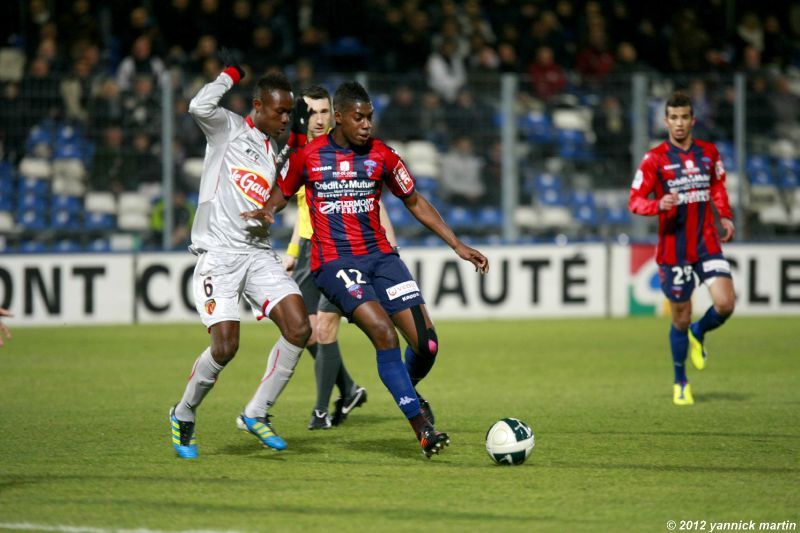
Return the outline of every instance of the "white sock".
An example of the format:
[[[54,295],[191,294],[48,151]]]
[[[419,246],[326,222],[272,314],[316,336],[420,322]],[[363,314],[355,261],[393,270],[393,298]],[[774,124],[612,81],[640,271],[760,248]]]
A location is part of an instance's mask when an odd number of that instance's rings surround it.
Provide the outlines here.
[[[287,384],[293,373],[303,348],[290,344],[282,335],[274,345],[270,353],[265,374],[255,394],[245,408],[244,413],[248,418],[263,417],[275,402]]]
[[[224,367],[216,362],[211,355],[210,348],[207,348],[196,360],[185,390],[182,398],[175,408],[175,415],[178,420],[189,422],[195,422],[195,410],[199,406],[203,399],[215,384],[218,375]]]

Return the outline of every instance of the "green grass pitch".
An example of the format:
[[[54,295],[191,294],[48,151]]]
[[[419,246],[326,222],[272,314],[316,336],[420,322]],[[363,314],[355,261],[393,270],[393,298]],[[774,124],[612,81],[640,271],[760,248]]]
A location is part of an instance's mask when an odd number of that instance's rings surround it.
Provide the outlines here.
[[[200,410],[198,420],[199,460],[186,461],[175,458],[168,435],[167,410],[180,396],[193,360],[208,338],[201,325],[106,327],[14,328],[14,337],[0,352],[0,529],[46,526],[52,531],[111,531],[116,529],[247,531],[667,531],[667,520],[716,522],[800,520],[800,318],[736,318],[708,337],[709,363],[705,371],[688,370],[697,404],[679,409],[671,404],[672,375],[667,318],[450,322],[437,324],[442,347],[437,365],[420,389],[434,406],[438,428],[449,432],[453,442],[443,455],[425,460],[410,428],[378,379],[373,353],[361,331],[343,324],[341,342],[345,361],[353,376],[369,390],[369,401],[337,429],[311,432],[306,429],[315,394],[312,361],[306,353],[274,411],[276,428],[290,448],[280,453],[261,448],[253,437],[236,430],[234,420],[258,383],[277,330],[271,325],[244,323],[240,351]],[[523,419],[535,429],[536,449],[526,464],[516,467],[494,466],[484,450],[484,433],[495,420],[509,415]]]

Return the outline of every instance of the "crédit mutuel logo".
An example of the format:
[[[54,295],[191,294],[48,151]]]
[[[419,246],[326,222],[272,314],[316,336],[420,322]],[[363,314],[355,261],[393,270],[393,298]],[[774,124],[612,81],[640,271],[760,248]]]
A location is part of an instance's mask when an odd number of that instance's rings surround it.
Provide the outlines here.
[[[269,184],[264,177],[252,170],[233,167],[229,179],[235,186],[237,191],[247,200],[251,203],[259,207],[263,206],[269,196]]]

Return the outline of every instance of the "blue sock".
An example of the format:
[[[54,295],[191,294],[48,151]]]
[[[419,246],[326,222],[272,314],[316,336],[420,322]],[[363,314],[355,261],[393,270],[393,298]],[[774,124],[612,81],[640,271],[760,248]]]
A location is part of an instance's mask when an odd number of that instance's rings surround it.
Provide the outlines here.
[[[409,419],[421,413],[418,398],[402,360],[400,347],[377,351],[377,365],[380,378],[393,397],[405,416]]]
[[[672,324],[669,335],[674,369],[675,383],[683,383],[688,382],[685,369],[685,363],[688,351],[688,335],[687,331],[679,331]]]
[[[691,326],[692,328],[692,332],[699,342],[704,342],[704,334],[721,326],[727,320],[727,316],[723,317],[718,313],[713,305],[708,309],[703,317]]]
[[[405,352],[405,365],[412,383],[414,386],[428,374],[436,360],[435,356],[430,356],[417,354],[412,350],[410,346],[407,346]]]

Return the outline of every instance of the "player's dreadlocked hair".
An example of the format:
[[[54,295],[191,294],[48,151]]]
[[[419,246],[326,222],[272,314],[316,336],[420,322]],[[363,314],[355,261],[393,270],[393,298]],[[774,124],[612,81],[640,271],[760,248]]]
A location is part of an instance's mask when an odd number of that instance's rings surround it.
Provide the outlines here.
[[[261,94],[271,92],[275,90],[283,90],[288,92],[292,92],[291,84],[286,76],[281,72],[270,72],[259,79],[254,89],[254,98],[260,98]]]
[[[673,93],[667,101],[665,107],[665,116],[669,114],[668,109],[670,107],[689,107],[691,115],[693,116],[693,109],[692,102],[689,96],[682,91],[678,90]]]
[[[357,82],[352,81],[342,83],[335,92],[333,102],[334,110],[338,112],[342,112],[358,101],[371,104],[371,100],[364,87]]]
[[[330,95],[327,89],[319,85],[313,85],[302,92],[301,96],[307,97],[313,100],[330,99]]]

